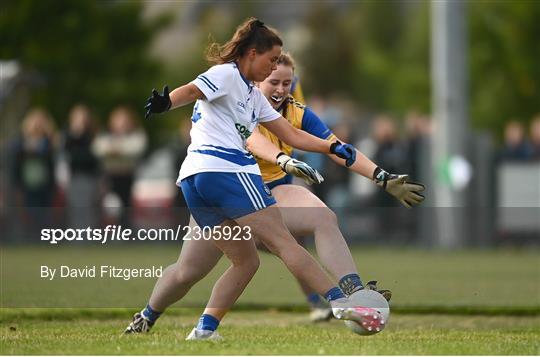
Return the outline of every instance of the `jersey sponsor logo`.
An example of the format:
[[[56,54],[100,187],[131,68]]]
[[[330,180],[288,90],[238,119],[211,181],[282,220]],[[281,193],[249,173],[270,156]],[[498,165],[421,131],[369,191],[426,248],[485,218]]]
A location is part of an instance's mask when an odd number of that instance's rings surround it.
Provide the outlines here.
[[[236,123],[235,126],[238,131],[243,138],[247,139],[252,133],[247,127],[239,123]]]
[[[237,108],[236,108],[240,113],[245,114],[246,108],[245,104],[240,101],[238,101],[237,104]]]

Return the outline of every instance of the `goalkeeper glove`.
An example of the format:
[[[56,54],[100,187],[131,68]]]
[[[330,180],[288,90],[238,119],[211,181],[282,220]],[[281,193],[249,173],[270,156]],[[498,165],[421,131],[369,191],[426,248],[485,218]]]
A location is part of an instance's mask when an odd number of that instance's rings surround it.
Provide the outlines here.
[[[146,110],[145,119],[149,117],[154,113],[161,113],[165,112],[169,110],[172,104],[169,94],[169,89],[167,85],[163,89],[163,94],[160,95],[154,88],[152,91],[152,96],[148,98],[147,103],[145,107]]]
[[[373,179],[376,184],[384,189],[402,203],[405,207],[410,208],[415,205],[419,204],[424,200],[424,196],[420,194],[426,187],[422,184],[408,181],[408,175],[401,175],[391,174],[378,167],[374,170]]]
[[[356,150],[353,145],[347,144],[343,144],[337,140],[336,142],[332,143],[330,147],[330,153],[334,154],[340,158],[345,159],[346,167],[350,167],[356,160]]]
[[[281,168],[285,172],[301,178],[309,185],[314,184],[318,184],[323,183],[324,179],[317,170],[314,169],[304,162],[294,159],[282,152],[280,152],[276,158],[276,162]]]

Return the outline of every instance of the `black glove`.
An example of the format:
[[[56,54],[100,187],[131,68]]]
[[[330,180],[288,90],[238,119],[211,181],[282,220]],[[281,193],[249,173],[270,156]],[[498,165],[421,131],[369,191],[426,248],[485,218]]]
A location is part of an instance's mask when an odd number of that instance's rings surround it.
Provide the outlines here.
[[[148,98],[147,103],[145,107],[146,110],[145,119],[149,117],[152,114],[157,113],[161,113],[165,112],[169,110],[172,104],[169,94],[169,89],[167,85],[163,89],[163,93],[161,96],[154,88],[152,91],[152,96]]]

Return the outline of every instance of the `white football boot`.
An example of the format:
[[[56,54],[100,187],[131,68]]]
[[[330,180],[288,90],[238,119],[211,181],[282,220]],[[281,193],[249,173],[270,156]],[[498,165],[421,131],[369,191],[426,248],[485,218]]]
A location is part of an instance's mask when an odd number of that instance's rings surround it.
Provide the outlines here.
[[[198,330],[197,328],[193,328],[193,329],[190,333],[186,338],[185,340],[211,340],[218,341],[223,339],[221,335],[216,331],[206,330]]]
[[[354,304],[347,298],[342,298],[331,301],[331,305],[335,319],[355,321],[369,331],[379,331],[383,329],[385,322],[382,314],[374,308],[357,306],[353,306]]]

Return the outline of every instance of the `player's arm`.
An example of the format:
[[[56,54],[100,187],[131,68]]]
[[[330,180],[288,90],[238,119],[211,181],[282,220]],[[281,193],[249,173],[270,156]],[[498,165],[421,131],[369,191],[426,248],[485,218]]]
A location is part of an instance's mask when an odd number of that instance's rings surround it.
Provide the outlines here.
[[[408,208],[421,203],[425,199],[421,193],[425,188],[423,184],[409,181],[407,175],[398,175],[389,173],[379,167],[372,161],[355,148],[357,155],[357,159],[354,164],[348,167],[351,171],[355,172],[373,181],[397,199],[403,205]],[[346,166],[345,161],[329,154],[331,159],[342,166]]]
[[[357,173],[373,181],[393,196],[408,208],[420,203],[425,199],[420,193],[425,187],[421,184],[408,181],[408,176],[391,174],[379,167],[363,154],[351,145],[345,144],[349,146],[354,152],[357,159],[351,165],[346,161],[332,155],[329,156],[337,163],[348,168]],[[327,138],[328,141],[340,141],[321,120],[320,118],[308,108],[306,108],[302,120],[302,129],[320,138]]]
[[[152,89],[152,96],[148,98],[147,103],[145,107],[146,111],[145,118],[148,118],[151,114],[160,113],[186,105],[195,101],[195,100],[204,98],[204,94],[197,86],[192,83],[190,83],[174,89],[169,95],[169,89],[167,85],[164,88],[162,94],[159,94],[156,89]]]
[[[321,139],[306,132],[293,127],[285,118],[279,117],[278,119],[270,121],[262,122],[260,124],[273,133],[284,142],[296,148],[306,151],[325,153],[331,153],[346,160],[346,164],[349,166],[353,164],[356,158],[356,153],[353,147],[348,144],[343,144],[338,141],[332,143],[330,141]]]
[[[255,129],[247,141],[247,149],[260,158],[266,161],[279,165],[284,172],[302,178],[307,184],[322,183],[324,180],[318,171],[314,169],[304,162],[292,158],[284,153],[265,136],[256,129]]]
[[[203,99],[205,97],[202,91],[193,83],[188,84],[184,85],[173,90],[170,94],[171,105],[170,109],[174,109],[191,103],[199,99]]]
[[[348,167],[346,165],[345,160],[339,158],[334,155],[328,155],[333,161],[342,166],[346,167],[352,171],[365,177],[371,180],[373,179],[373,174],[377,166],[377,165],[361,152],[355,148],[356,154],[356,160],[352,166]],[[337,137],[337,141],[344,142],[338,138]],[[334,135],[331,136],[335,137]]]

